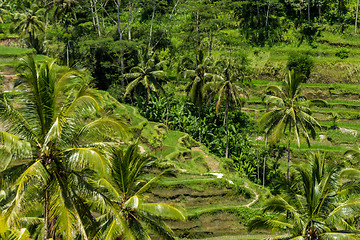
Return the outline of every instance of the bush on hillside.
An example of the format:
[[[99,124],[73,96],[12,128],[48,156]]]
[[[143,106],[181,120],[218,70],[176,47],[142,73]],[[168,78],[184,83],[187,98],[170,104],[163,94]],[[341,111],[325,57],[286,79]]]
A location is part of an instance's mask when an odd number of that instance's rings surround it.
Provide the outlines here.
[[[349,52],[349,50],[345,48],[342,48],[338,50],[335,54],[335,56],[340,58],[341,59],[345,59],[349,57],[350,50]]]
[[[313,61],[308,55],[302,54],[294,53],[290,55],[289,56],[287,66],[287,67],[290,71],[293,70],[298,74],[304,76],[304,82],[305,82],[309,79],[311,71],[314,65]]]

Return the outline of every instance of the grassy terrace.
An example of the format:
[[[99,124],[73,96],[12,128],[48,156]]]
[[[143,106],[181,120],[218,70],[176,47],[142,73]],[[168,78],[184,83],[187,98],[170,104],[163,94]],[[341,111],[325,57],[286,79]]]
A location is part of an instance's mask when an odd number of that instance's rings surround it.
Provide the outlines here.
[[[13,47],[1,46],[0,44],[0,57],[5,58],[18,57],[26,55],[26,54],[35,53],[35,51],[34,49],[20,48]]]

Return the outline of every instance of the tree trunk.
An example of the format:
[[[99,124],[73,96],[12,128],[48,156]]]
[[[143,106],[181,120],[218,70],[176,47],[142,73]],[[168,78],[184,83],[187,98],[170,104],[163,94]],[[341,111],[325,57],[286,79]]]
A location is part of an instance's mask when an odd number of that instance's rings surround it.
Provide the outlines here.
[[[96,12],[98,12],[95,0],[94,3],[94,8],[96,23],[97,24],[98,36],[101,37],[100,23],[99,20],[98,13]]]
[[[45,194],[44,207],[44,240],[47,240],[49,237],[49,224],[50,226],[49,217],[49,194],[48,190],[45,190]]]
[[[357,34],[357,30],[358,16],[359,4],[359,0],[357,0],[356,11],[355,27],[355,34]]]
[[[319,18],[321,18],[321,6],[320,2],[318,6]]]
[[[119,40],[121,43],[122,39],[122,33],[120,25],[120,8],[121,0],[117,0],[117,27],[119,35]],[[120,51],[120,56],[121,74],[121,84],[124,89],[125,86],[124,78],[123,76],[124,72],[124,68],[123,51],[121,46]]]
[[[266,17],[266,23],[265,26],[267,30],[268,27],[269,14],[270,10],[270,0],[268,2],[268,7]]]
[[[145,112],[146,116],[148,112],[148,106],[150,95],[150,90],[151,89],[147,88],[147,94],[145,106]]]
[[[128,40],[131,40],[131,26],[132,18],[131,20],[132,16],[131,5],[131,0],[129,0],[129,9],[128,24]]]
[[[263,186],[263,190],[265,185],[266,167],[266,157],[267,141],[267,134],[266,132],[265,139],[265,152],[263,164],[263,182],[262,180]]]
[[[257,13],[258,21],[260,19],[260,15],[259,6],[258,0],[256,0]]]
[[[201,42],[199,31],[199,28],[200,18],[198,10],[196,13],[196,22],[195,31],[197,34],[197,38],[198,46],[200,46]]]
[[[256,151],[257,165],[257,184],[261,183],[260,182],[260,168],[259,163],[260,165],[259,158],[259,146],[257,141],[256,147]]]
[[[97,13],[96,3],[95,3],[91,0],[90,0],[90,4],[92,13],[93,23],[96,30],[97,27],[98,34],[100,38],[101,35],[99,23],[99,21]]]
[[[226,159],[229,158],[229,138],[228,123],[228,108],[229,106],[228,99],[226,99],[225,114],[226,130],[226,153],[225,157]]]
[[[288,147],[288,153],[287,168],[287,180],[289,183],[289,167],[290,157],[291,149],[290,151],[291,136],[291,122],[290,120],[289,127],[289,132]]]
[[[69,40],[68,40],[66,53],[67,61],[67,67],[69,67]]]
[[[47,37],[46,38],[47,34],[48,20],[48,12],[46,11],[45,25],[44,36],[44,42],[46,45]],[[45,54],[48,55],[48,53]]]
[[[90,0],[90,7],[92,15],[92,20],[94,28],[96,28],[96,24],[94,15],[94,11],[93,4],[92,0]]]
[[[148,49],[150,49],[151,45],[152,32],[154,19],[155,13],[156,5],[154,2],[152,17],[151,23],[150,30],[149,38]]]
[[[200,127],[201,121],[201,103],[198,108],[198,119],[199,127],[198,125],[199,129],[199,141],[201,144],[201,139],[202,141],[201,136],[201,125]]]
[[[211,30],[209,30],[209,35],[208,33],[209,39],[209,57],[211,57],[212,51],[213,39],[213,35]]]
[[[310,16],[311,8],[310,10],[311,3],[310,5],[310,0],[308,0],[308,24],[312,23],[311,22],[311,14]]]

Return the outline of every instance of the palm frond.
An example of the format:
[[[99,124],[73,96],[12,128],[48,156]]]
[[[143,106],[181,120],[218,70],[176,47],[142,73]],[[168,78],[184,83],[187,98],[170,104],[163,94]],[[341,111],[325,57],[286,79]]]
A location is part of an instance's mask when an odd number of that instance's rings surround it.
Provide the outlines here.
[[[2,131],[0,131],[0,159],[2,170],[6,169],[14,160],[25,159],[31,159],[32,157],[32,148],[30,143],[29,142],[22,139],[15,135]]]
[[[140,206],[142,210],[150,213],[156,216],[158,216],[170,219],[179,220],[185,221],[187,218],[184,209],[177,205],[172,205],[164,203],[142,203]]]
[[[290,224],[283,221],[281,221],[274,219],[270,219],[263,217],[258,216],[253,219],[252,219],[248,225],[248,231],[250,232],[254,230],[263,229],[275,230],[276,229],[283,229],[290,228],[290,229],[294,227],[293,224]]]
[[[117,136],[126,137],[128,133],[128,124],[123,119],[107,116],[104,117],[100,118],[85,125],[80,131],[80,135],[83,139],[84,138],[95,136],[97,139],[99,135],[106,136]]]
[[[359,235],[360,233],[356,232],[352,232],[340,231],[338,232],[330,232],[319,235],[325,239],[334,240],[355,240],[359,239]]]
[[[89,168],[94,169],[99,172],[99,173],[104,174],[109,172],[109,161],[104,155],[102,151],[96,148],[90,147],[80,147],[78,148],[69,148],[64,151],[64,155],[67,160],[66,164],[68,164],[69,169],[82,169]]]

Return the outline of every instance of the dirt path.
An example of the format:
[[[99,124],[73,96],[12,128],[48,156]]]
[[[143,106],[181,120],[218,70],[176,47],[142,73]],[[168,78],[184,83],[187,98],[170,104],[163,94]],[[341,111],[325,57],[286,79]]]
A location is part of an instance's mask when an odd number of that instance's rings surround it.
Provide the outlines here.
[[[249,208],[250,208],[250,206],[254,204],[259,198],[259,197],[258,193],[251,188],[249,186],[247,182],[245,182],[244,185],[244,187],[252,191],[255,195],[254,199],[252,200],[254,201],[252,201],[246,205],[245,206]]]
[[[199,147],[195,147],[191,148],[191,150],[201,152],[204,156],[208,166],[209,166],[210,170],[210,172],[220,172],[219,163],[219,162],[214,159],[214,158],[207,154]]]
[[[139,145],[138,146],[140,150],[141,155],[142,154],[146,152],[143,146]]]
[[[14,81],[18,76],[14,74],[13,70],[9,68],[5,68],[1,73],[0,71],[0,76],[3,77],[2,81],[3,89],[1,90],[6,91],[11,91],[14,87]]]

